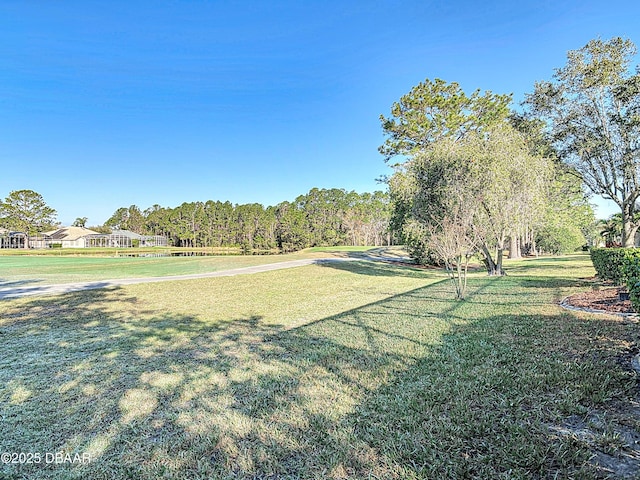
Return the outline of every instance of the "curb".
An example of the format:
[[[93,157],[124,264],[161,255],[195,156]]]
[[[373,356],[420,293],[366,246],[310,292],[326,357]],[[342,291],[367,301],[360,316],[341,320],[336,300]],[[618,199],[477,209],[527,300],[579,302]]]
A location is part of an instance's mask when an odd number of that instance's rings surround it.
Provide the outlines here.
[[[611,312],[604,310],[593,309],[582,307],[577,307],[567,303],[568,297],[566,297],[560,301],[559,304],[562,308],[573,311],[580,311],[589,313],[610,315],[613,316],[617,316],[630,319],[640,320],[640,317],[638,313],[629,313],[615,312]]]
[[[636,354],[631,361],[631,366],[634,371],[639,375],[640,375],[640,354]]]

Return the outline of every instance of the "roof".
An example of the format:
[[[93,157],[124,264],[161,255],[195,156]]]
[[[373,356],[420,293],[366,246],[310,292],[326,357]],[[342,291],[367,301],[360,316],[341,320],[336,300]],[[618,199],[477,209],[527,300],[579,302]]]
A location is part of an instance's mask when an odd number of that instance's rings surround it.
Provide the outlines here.
[[[0,235],[6,235],[10,236],[21,235],[26,235],[26,233],[7,229],[5,228],[0,228]]]
[[[71,227],[65,227],[55,230],[43,233],[43,235],[47,236],[55,240],[60,240],[73,241],[88,235],[94,235],[99,233],[83,227]]]
[[[128,230],[113,230],[110,235],[118,235],[128,237],[128,238],[141,240],[147,237]]]

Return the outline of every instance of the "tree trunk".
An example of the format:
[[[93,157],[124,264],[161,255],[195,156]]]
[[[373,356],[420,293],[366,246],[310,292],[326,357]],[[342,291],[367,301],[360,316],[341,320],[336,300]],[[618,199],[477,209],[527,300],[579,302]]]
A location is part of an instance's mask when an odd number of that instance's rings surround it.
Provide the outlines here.
[[[636,233],[638,230],[638,225],[633,224],[633,211],[632,206],[626,206],[627,208],[622,208],[622,246],[626,248],[629,247],[635,247],[636,241]]]
[[[518,236],[514,234],[512,234],[510,238],[509,256],[507,257],[510,259],[516,259],[521,258],[520,247],[520,240]]]
[[[483,262],[487,270],[489,276],[501,275],[501,273],[497,273],[502,271],[500,264],[500,268],[494,259],[487,245],[483,243],[481,247],[482,254],[484,255]],[[498,252],[502,255],[502,249]]]
[[[494,262],[490,252],[486,245],[484,243],[481,245],[481,249],[483,256],[483,262],[487,270],[488,275],[492,275],[492,272],[496,271],[495,270],[495,262]]]
[[[632,202],[628,202],[623,206],[622,211],[622,246],[626,248],[635,246],[635,236],[638,229],[638,225],[633,223],[634,209],[634,205]]]
[[[503,259],[504,255],[503,256],[504,248],[499,247],[497,252],[496,269],[494,275],[504,275],[505,273],[502,267],[503,263]]]
[[[494,261],[493,257],[487,245],[483,243],[481,246],[481,251],[484,256],[483,261],[487,270],[488,276],[499,276],[506,275],[502,267],[503,261],[504,246],[498,247],[496,251],[496,260]]]

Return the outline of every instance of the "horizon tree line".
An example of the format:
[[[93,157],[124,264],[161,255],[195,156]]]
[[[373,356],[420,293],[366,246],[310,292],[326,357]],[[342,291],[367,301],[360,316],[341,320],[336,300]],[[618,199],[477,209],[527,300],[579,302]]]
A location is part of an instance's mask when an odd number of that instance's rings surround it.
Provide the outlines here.
[[[315,246],[356,245],[390,245],[394,241],[389,226],[391,211],[389,194],[381,191],[359,193],[342,189],[325,189],[313,188],[307,194],[298,196],[294,201],[266,207],[259,203],[233,204],[228,201],[185,202],[176,207],[163,207],[157,204],[144,210],[136,205],[118,208],[103,225],[87,227],[87,217],[77,217],[72,226],[86,227],[104,234],[119,229],[132,231],[139,234],[167,236],[171,245],[182,247],[239,247],[246,251],[257,250],[279,250],[289,252]],[[56,211],[47,205],[41,195],[31,190],[12,191],[4,201],[0,201],[0,227],[33,235],[59,227]]]
[[[382,246],[392,244],[393,238],[389,230],[390,202],[388,194],[382,191],[359,193],[342,189],[325,189],[313,188],[307,194],[298,196],[293,202],[286,201],[274,206],[264,206],[260,203],[236,204],[226,201],[186,202],[176,207],[163,207],[157,204],[144,210],[135,205],[118,208],[103,226],[108,228],[130,230],[138,234],[161,235],[168,237],[171,245],[183,247],[240,247],[244,250],[267,250],[278,249],[284,252],[294,251],[313,246],[358,245]]]

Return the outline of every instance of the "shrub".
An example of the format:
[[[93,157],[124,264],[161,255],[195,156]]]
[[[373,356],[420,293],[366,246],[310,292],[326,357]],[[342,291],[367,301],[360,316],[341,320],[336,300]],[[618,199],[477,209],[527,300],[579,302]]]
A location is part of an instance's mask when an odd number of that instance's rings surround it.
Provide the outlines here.
[[[537,247],[542,251],[556,255],[573,252],[581,248],[585,241],[585,237],[577,226],[573,225],[564,225],[560,226],[546,226],[537,234]]]
[[[616,285],[623,285],[627,278],[624,269],[625,262],[629,262],[633,259],[640,259],[640,248],[592,248],[590,254],[592,262],[599,278],[603,280],[610,280]]]
[[[424,227],[416,222],[408,222],[402,226],[401,234],[402,240],[410,256],[416,264],[425,265],[444,266],[430,249],[427,244],[427,235]]]
[[[629,256],[624,259],[623,264],[623,275],[626,279],[627,287],[632,305],[636,312],[640,312],[640,257],[636,255],[637,256]]]

